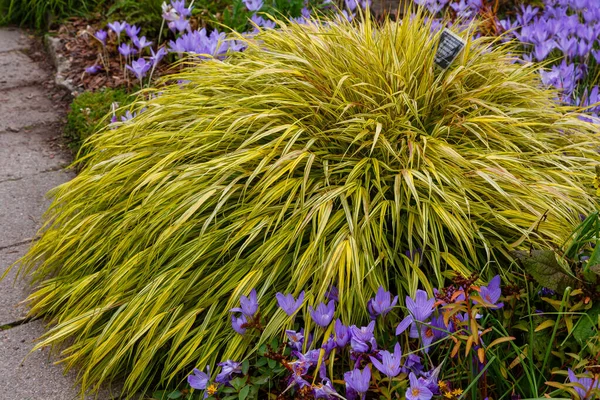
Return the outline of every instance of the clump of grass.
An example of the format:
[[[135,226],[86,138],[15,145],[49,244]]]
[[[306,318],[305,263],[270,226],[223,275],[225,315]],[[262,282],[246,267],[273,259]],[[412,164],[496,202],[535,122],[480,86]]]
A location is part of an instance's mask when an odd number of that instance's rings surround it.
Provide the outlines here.
[[[131,392],[183,380],[193,367],[229,358],[239,360],[255,348],[229,328],[229,312],[240,297],[256,287],[259,297],[306,291],[306,305],[320,301],[333,283],[339,288],[340,316],[343,322],[367,320],[366,302],[381,285],[399,294],[414,293],[419,283],[429,291],[457,272],[467,277],[473,272],[500,273],[510,250],[521,248],[550,248],[562,243],[580,217],[599,205],[590,189],[599,158],[597,129],[553,101],[557,93],[541,88],[536,68],[512,62],[510,45],[493,45],[486,39],[470,40],[450,70],[437,71],[433,61],[437,36],[420,15],[377,27],[368,22],[289,25],[259,33],[246,50],[223,61],[207,60],[163,81],[160,93],[143,104],[147,111],[115,130],[107,130],[90,140],[84,168],[76,178],[58,188],[41,236],[22,261],[40,286],[30,297],[31,315],[46,316],[54,325],[38,346],[69,343],[63,353],[66,367],[81,366],[82,389],[125,375],[125,389]],[[260,310],[272,316],[261,335],[261,342],[280,333],[289,320],[270,303]]]
[[[27,26],[31,26],[37,29],[47,29],[50,18],[61,18],[85,14],[104,4],[106,0],[0,0],[0,24],[15,23]]]
[[[67,116],[67,122],[64,129],[65,136],[72,151],[77,154],[84,141],[107,125],[110,119],[110,114],[115,106],[124,107],[130,104],[136,98],[122,89],[104,88],[95,92],[84,92],[74,98]]]

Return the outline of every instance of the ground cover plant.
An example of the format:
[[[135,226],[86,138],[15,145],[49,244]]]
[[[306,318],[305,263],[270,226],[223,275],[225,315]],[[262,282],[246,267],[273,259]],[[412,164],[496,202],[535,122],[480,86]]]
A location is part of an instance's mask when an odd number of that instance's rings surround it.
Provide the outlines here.
[[[257,348],[227,327],[239,297],[256,288],[258,300],[281,291],[296,296],[305,291],[305,306],[317,307],[332,286],[338,287],[340,304],[336,315],[345,324],[361,325],[368,320],[367,301],[381,285],[403,298],[421,288],[430,293],[454,276],[510,274],[510,252],[516,249],[547,249],[562,245],[571,228],[598,206],[592,184],[599,158],[596,128],[553,101],[556,92],[541,88],[536,67],[515,63],[509,46],[493,45],[486,39],[468,40],[464,51],[449,70],[437,71],[433,64],[436,36],[420,15],[408,16],[400,23],[350,23],[344,18],[331,23],[283,24],[279,30],[267,29],[246,40],[247,49],[223,59],[207,59],[164,81],[159,90],[149,90],[137,118],[113,125],[90,142],[84,168],[76,178],[58,188],[42,235],[22,262],[41,287],[31,296],[31,315],[47,317],[54,325],[39,345],[58,345],[74,339],[62,353],[66,367],[82,366],[82,390],[124,375],[127,392],[179,383],[193,368],[225,359],[239,360]],[[267,302],[260,311],[268,317],[260,340],[276,337],[290,323],[286,314]]]
[[[563,296],[528,279],[503,286],[498,275],[484,285],[475,285],[477,277],[457,277],[446,287],[434,292],[433,298],[420,289],[405,301],[406,309],[397,307],[398,298],[381,287],[366,305],[371,321],[365,326],[345,325],[335,317],[336,309],[344,306],[331,295],[314,310],[310,307],[300,313],[304,292],[296,299],[292,295],[276,294],[278,306],[291,318],[294,328],[286,330],[284,340],[261,345],[257,355],[241,361],[226,360],[218,364],[217,371],[195,369],[187,379],[193,390],[162,391],[154,393],[154,398],[219,398],[224,399],[267,398],[271,392],[279,399],[366,399],[443,399],[554,398],[592,399],[600,396],[600,370],[597,366],[600,342],[597,304],[600,274],[595,272],[589,280],[583,279],[564,291]],[[241,296],[241,308],[232,309],[232,328],[239,334],[257,339],[263,328],[256,292],[252,291],[249,297]],[[597,230],[598,212],[582,223],[577,232],[578,239],[568,246],[585,264],[582,271],[594,264],[584,236]],[[597,289],[590,299],[586,286]],[[576,310],[592,310],[589,315]]]

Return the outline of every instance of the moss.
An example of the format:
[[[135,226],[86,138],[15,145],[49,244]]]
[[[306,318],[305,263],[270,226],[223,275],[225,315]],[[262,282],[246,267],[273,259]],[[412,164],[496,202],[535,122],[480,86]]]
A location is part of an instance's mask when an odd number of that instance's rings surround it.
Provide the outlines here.
[[[123,89],[115,89],[106,88],[95,92],[85,92],[76,97],[71,104],[64,133],[69,142],[69,146],[74,153],[78,154],[81,147],[85,140],[96,132],[109,122],[112,103],[118,103],[119,106],[124,106],[131,103],[136,97],[129,94]]]

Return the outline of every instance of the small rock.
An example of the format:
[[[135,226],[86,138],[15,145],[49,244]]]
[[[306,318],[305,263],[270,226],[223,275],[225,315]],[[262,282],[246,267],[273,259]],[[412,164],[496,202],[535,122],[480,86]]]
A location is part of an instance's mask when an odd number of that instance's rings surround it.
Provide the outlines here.
[[[10,126],[8,128],[7,126],[7,131],[12,132],[19,132],[19,128],[14,127]]]

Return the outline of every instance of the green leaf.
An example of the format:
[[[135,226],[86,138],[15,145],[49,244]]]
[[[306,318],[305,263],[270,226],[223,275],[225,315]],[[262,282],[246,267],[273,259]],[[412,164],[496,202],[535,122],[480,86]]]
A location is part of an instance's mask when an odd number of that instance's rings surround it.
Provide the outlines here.
[[[162,390],[152,393],[154,394],[152,395],[154,399],[160,400],[164,399],[165,396],[167,392],[168,391]]]
[[[262,357],[258,359],[258,360],[255,364],[256,368],[261,367],[267,364],[268,360],[267,358],[263,357]]]
[[[519,263],[525,271],[531,275],[540,285],[561,293],[568,287],[573,287],[576,283],[576,279],[561,267],[556,258],[555,252],[551,250],[534,250],[530,251],[514,251],[510,253]]]
[[[236,392],[239,392],[242,387],[246,384],[246,379],[241,377],[237,377],[229,382],[233,387],[234,389],[235,387]]]
[[[250,364],[248,360],[247,359],[243,361],[242,366],[242,374],[247,376],[249,368]]]
[[[179,391],[176,390],[168,394],[167,397],[169,399],[177,399],[181,397],[182,397],[183,393]]]
[[[595,337],[598,333],[597,325],[598,323],[598,315],[600,315],[600,304],[595,304],[591,309],[587,311],[586,315],[581,317],[578,322],[573,331],[573,335],[580,345],[584,346],[588,339]]]
[[[253,385],[263,385],[269,382],[270,378],[269,376],[262,375],[260,376],[251,378],[251,381]]]
[[[277,365],[277,362],[275,360],[271,359],[268,360],[268,365],[270,369],[274,369]]]
[[[239,395],[239,400],[245,400],[248,395],[250,390],[250,386],[245,386],[240,390]]]

